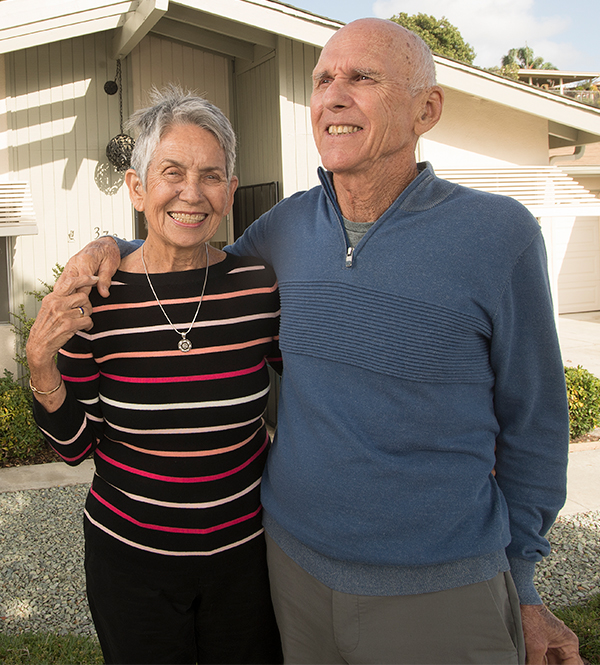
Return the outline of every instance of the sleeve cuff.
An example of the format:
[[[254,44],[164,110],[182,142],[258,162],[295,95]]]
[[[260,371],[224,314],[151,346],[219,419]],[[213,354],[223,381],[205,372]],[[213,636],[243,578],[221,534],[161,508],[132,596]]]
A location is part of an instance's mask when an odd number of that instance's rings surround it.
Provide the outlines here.
[[[521,604],[534,605],[544,604],[534,586],[533,580],[536,563],[519,558],[511,558],[509,561],[511,567],[510,571],[518,593],[519,599]]]
[[[121,259],[137,250],[143,243],[143,240],[137,239],[131,241],[127,241],[117,237],[113,236],[116,243],[120,252]]]

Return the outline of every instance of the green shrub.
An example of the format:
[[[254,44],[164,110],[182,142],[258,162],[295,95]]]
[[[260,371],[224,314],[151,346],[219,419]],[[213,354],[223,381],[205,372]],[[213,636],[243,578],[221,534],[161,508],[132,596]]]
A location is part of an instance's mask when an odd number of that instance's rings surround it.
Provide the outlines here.
[[[32,408],[32,399],[29,389],[21,386],[13,377],[12,373],[5,369],[3,378],[0,378],[0,464],[10,461],[19,462],[24,462],[45,450],[47,446],[42,435],[35,424]]]
[[[572,438],[588,433],[600,424],[600,380],[581,366],[575,367],[565,367],[565,375],[569,406],[570,428],[570,434]]]

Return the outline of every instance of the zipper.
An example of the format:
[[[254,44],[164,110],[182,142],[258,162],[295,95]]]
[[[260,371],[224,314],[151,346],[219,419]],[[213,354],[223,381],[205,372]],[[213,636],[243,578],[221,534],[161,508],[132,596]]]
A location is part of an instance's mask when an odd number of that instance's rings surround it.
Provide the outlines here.
[[[351,268],[353,264],[354,247],[349,247],[347,248],[346,259],[346,263],[345,261],[346,268]]]

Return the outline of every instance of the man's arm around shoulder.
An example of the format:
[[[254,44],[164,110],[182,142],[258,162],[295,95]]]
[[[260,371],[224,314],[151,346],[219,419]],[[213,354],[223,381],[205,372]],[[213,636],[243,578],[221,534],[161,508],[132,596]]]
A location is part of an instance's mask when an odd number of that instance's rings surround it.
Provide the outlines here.
[[[82,275],[98,275],[97,289],[102,297],[108,297],[112,277],[118,268],[122,257],[131,253],[139,247],[142,241],[137,240],[131,241],[126,241],[110,236],[104,236],[89,243],[69,260],[59,280],[69,280]],[[89,287],[87,292],[89,296]]]

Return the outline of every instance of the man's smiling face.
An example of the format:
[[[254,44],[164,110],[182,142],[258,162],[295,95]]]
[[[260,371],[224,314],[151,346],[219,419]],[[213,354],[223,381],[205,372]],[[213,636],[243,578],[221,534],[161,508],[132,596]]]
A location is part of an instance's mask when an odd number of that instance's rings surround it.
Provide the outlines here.
[[[418,136],[415,132],[415,121],[421,111],[422,95],[411,96],[408,86],[416,63],[416,55],[407,36],[397,29],[397,25],[362,21],[343,28],[333,36],[323,50],[313,73],[313,92],[311,98],[311,114],[314,138],[324,166],[336,174],[356,174],[368,170],[393,167],[397,159],[413,153]]]

